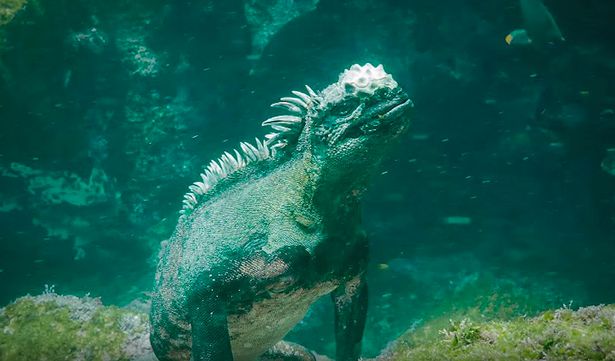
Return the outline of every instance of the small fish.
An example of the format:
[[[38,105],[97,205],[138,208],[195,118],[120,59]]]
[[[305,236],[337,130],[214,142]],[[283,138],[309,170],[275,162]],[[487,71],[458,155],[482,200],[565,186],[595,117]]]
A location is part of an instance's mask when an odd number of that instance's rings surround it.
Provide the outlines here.
[[[381,263],[377,265],[377,268],[380,270],[387,270],[389,269],[389,265],[385,263]]]
[[[417,267],[414,262],[409,259],[400,257],[401,258],[394,258],[390,260],[386,263],[387,269],[395,273],[408,277],[412,277],[412,278],[416,277],[419,273]]]
[[[531,44],[532,40],[525,29],[516,29],[506,35],[505,40],[508,45],[515,46],[526,46]]]

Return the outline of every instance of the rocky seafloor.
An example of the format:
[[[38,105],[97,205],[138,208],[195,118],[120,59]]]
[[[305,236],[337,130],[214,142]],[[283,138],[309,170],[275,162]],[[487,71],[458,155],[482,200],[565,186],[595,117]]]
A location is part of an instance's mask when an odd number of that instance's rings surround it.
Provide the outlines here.
[[[388,346],[374,361],[493,360],[615,360],[615,305],[599,305],[580,308],[576,310],[566,307],[544,312],[534,317],[519,317],[506,321],[483,318],[481,314],[473,310],[429,321],[422,326],[407,332]],[[135,306],[120,308],[113,306],[104,306],[99,299],[88,297],[62,296],[51,292],[36,296],[24,296],[0,310],[0,360],[7,361],[38,360],[139,361],[156,361],[149,343],[149,327],[147,314],[141,307]],[[320,361],[328,359],[319,356]]]

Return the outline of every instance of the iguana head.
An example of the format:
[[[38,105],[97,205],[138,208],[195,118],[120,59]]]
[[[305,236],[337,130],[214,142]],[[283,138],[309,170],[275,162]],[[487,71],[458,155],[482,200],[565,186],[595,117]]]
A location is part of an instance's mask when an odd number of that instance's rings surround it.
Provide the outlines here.
[[[340,74],[338,81],[330,85],[317,94],[308,87],[308,94],[293,92],[297,97],[282,98],[280,102],[272,105],[284,107],[297,115],[280,116],[269,119],[263,124],[272,126],[277,133],[270,134],[268,142],[273,149],[285,148],[288,144],[294,153],[308,153],[334,183],[336,178],[362,178],[375,168],[389,151],[389,147],[407,130],[409,123],[409,112],[413,105],[407,94],[402,90],[390,74],[386,73],[381,65],[375,67],[369,63],[363,66],[356,64]],[[290,144],[296,142],[295,148]]]
[[[387,145],[398,138],[407,128],[409,123],[408,112],[412,107],[412,103],[406,94],[392,77],[384,71],[382,65],[375,67],[370,64],[360,66],[355,64],[341,74],[338,81],[324,89],[319,95],[320,99],[316,114],[310,121],[309,126],[314,155],[335,162],[362,163],[362,158],[377,159]]]

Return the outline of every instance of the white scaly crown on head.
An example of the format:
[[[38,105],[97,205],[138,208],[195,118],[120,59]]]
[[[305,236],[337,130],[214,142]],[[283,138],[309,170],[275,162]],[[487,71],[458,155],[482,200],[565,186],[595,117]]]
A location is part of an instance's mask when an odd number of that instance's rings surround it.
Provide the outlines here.
[[[363,66],[356,64],[352,66],[341,74],[338,81],[338,84],[345,89],[346,93],[354,95],[358,95],[360,93],[364,93],[368,95],[373,95],[376,90],[386,87],[392,89],[396,88],[398,84],[392,77],[391,75],[386,73],[382,65],[375,67],[372,64],[368,63]]]

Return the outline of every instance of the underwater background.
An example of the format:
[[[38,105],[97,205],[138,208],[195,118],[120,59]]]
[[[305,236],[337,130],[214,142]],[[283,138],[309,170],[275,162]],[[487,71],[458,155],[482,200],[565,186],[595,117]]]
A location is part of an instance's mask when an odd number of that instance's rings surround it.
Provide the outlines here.
[[[416,0],[412,1],[360,0],[180,0],[176,1],[0,0],[0,307],[23,295],[50,292],[101,297],[104,303],[122,306],[147,303],[160,242],[171,236],[184,193],[206,164],[241,141],[264,135],[259,123],[273,114],[268,104],[305,84],[319,90],[337,78],[340,71],[355,63],[383,64],[414,100],[415,110],[411,131],[373,182],[364,204],[364,217],[371,244],[370,301],[363,354],[373,356],[401,334],[432,319],[471,308],[502,317],[530,315],[565,304],[572,307],[615,302],[615,47],[611,32],[615,4],[606,0],[544,1],[565,40],[518,43],[506,36],[532,24],[516,0]],[[288,337],[326,355],[334,355],[332,311],[327,297],[315,305]]]

